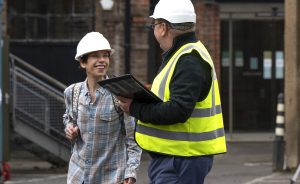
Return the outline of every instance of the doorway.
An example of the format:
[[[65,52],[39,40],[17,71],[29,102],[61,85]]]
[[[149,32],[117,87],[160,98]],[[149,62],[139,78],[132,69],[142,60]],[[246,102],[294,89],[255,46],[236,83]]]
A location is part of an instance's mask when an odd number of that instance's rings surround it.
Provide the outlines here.
[[[221,74],[220,78],[221,86],[221,94],[225,128],[231,132],[269,132],[274,131],[276,115],[277,98],[278,94],[283,92],[284,88],[284,59],[283,55],[284,19],[236,19],[227,19],[221,21]]]

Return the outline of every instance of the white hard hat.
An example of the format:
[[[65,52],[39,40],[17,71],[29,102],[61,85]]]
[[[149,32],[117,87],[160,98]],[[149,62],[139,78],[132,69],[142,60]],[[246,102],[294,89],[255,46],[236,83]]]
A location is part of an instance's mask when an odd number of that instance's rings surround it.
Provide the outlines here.
[[[171,23],[182,23],[191,22],[196,23],[196,16],[193,4],[190,0],[160,0],[155,7],[154,12],[150,17],[156,19],[160,19],[158,18],[164,19],[170,22]]]
[[[91,33],[87,33],[79,42],[77,46],[77,52],[75,58],[75,60],[79,61],[81,56],[82,56],[88,53],[101,50],[108,50],[112,54],[114,50],[112,49],[108,41],[103,35],[98,32],[89,32]]]

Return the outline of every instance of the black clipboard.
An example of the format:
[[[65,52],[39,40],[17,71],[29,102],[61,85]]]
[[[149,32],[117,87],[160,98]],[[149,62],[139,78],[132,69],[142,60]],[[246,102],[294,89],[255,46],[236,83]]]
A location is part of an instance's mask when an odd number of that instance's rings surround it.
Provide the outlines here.
[[[99,85],[108,90],[112,93],[117,96],[123,96],[121,97],[131,98],[141,102],[149,103],[153,103],[162,102],[162,100],[149,90],[130,74],[126,74],[121,76],[107,79],[98,82]]]

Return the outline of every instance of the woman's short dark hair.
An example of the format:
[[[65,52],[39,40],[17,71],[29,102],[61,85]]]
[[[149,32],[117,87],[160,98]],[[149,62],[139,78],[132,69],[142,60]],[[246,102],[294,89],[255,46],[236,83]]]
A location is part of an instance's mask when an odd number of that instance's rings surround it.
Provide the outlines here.
[[[179,23],[172,23],[164,19],[156,19],[160,22],[163,22],[169,27],[176,30],[185,31],[191,29],[195,26],[195,23],[191,22]]]
[[[88,54],[84,54],[86,55],[81,56],[81,59],[83,63],[86,63],[88,59]]]

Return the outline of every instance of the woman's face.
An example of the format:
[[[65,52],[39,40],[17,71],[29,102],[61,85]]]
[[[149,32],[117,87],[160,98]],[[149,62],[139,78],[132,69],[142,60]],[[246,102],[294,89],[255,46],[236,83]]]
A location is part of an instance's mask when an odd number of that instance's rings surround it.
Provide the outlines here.
[[[102,80],[106,76],[109,66],[110,56],[110,52],[106,50],[100,50],[102,51],[97,51],[89,53],[87,57],[87,61],[85,62],[80,61],[80,64],[82,68],[85,68],[86,72],[88,77],[96,78],[98,80]]]

